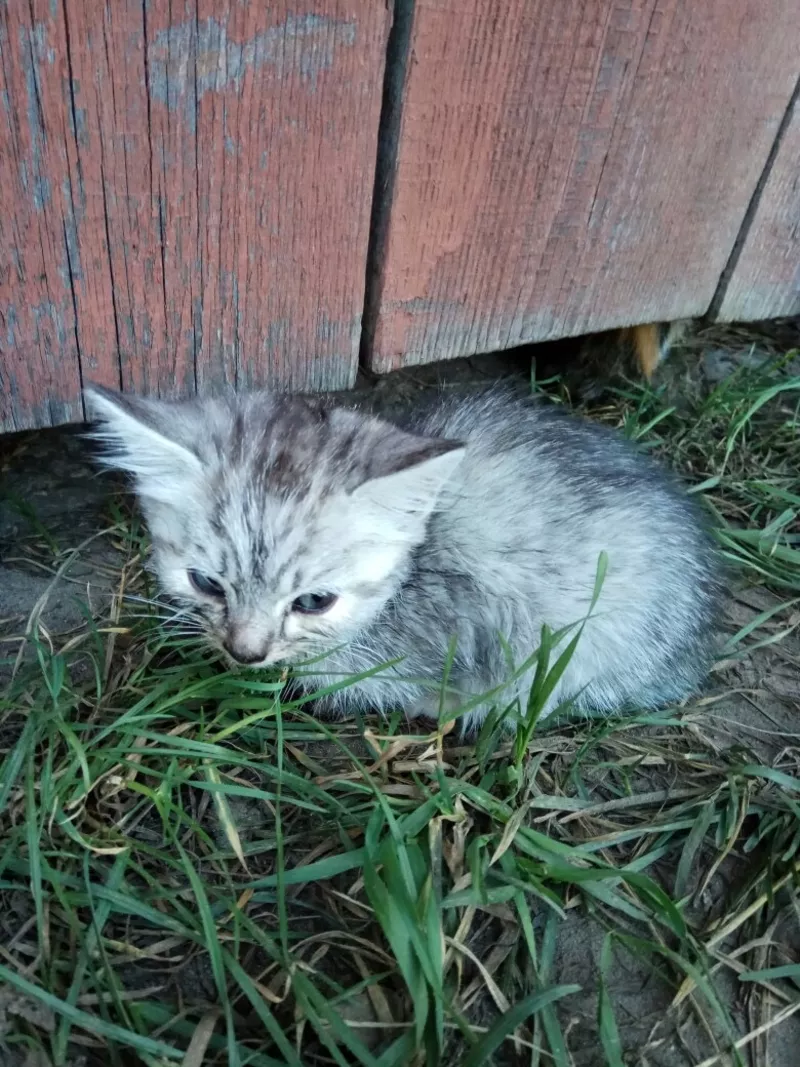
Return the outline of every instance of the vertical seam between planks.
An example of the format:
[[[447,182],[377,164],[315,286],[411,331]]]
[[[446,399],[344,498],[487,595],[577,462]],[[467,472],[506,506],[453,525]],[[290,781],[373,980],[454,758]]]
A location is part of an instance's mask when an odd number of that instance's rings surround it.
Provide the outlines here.
[[[155,191],[155,160],[153,146],[152,104],[150,92],[149,44],[147,16],[147,0],[142,0],[143,53],[146,109],[149,156],[151,209],[155,200],[157,206],[159,247],[161,263],[161,283],[164,312],[164,342],[167,359],[169,358],[170,339],[168,305],[166,282],[166,253],[164,208],[163,197]],[[157,388],[159,389],[162,369],[159,365],[155,370]],[[167,86],[167,101],[169,98],[169,62],[167,62],[166,72]],[[148,386],[152,386],[148,374]]]
[[[195,0],[195,29],[193,45],[194,107],[194,140],[196,215],[196,259],[199,287],[199,313],[195,312],[195,302],[193,298],[190,311],[192,322],[193,350],[193,370],[194,394],[198,393],[198,359],[201,354],[202,342],[205,290],[203,264],[203,241],[200,222],[200,161],[199,157],[200,119],[200,111],[198,77],[199,35],[200,26],[199,13],[199,0]],[[170,25],[172,25],[171,8],[170,10]],[[236,370],[234,379],[236,383]]]
[[[765,188],[784,138],[792,119],[795,107],[800,105],[800,75],[798,77],[778,127],[774,140],[764,166],[751,196],[728,259],[721,273],[717,287],[707,310],[706,315],[713,320],[718,316],[725,298],[731,280],[734,274],[756,216]]]
[[[102,191],[104,223],[114,323],[117,354],[118,378],[120,391],[122,387],[122,360],[121,338],[116,288],[116,281],[111,250],[112,246],[108,204],[107,187],[105,168],[105,150],[103,136],[99,135],[100,174],[102,186]],[[108,40],[104,18],[103,25],[103,38],[107,61],[110,67],[111,59],[108,47]],[[116,103],[112,79],[111,84],[112,110],[116,121]],[[76,148],[80,157],[76,133]],[[127,272],[127,256],[125,256],[125,263]],[[94,89],[97,93],[97,82]]]
[[[392,0],[392,24],[387,38],[381,109],[378,131],[375,171],[365,272],[364,301],[361,319],[361,335],[359,349],[359,369],[369,369],[383,288],[386,248],[394,196],[394,189],[401,128],[406,78],[414,18],[415,0]]]
[[[83,390],[84,386],[81,345],[78,324],[78,313],[75,268],[73,263],[69,237],[67,220],[62,213],[62,220],[67,269],[73,312],[73,327],[76,349],[81,409],[85,421],[86,413]],[[78,170],[77,177],[80,185],[80,156],[77,132],[78,128],[74,92],[74,82],[67,0],[63,0],[62,4],[64,23],[70,114],[75,145]],[[72,176],[71,172],[69,176],[70,204],[73,226],[75,221],[74,198]]]

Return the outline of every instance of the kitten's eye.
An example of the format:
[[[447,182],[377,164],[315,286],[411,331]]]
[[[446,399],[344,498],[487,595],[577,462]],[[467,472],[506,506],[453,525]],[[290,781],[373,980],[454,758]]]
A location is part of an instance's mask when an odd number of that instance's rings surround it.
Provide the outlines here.
[[[189,569],[187,573],[191,583],[197,591],[206,596],[218,599],[225,599],[225,591],[219,582],[214,579],[209,577],[194,569]]]
[[[324,593],[305,594],[295,599],[291,606],[291,611],[303,614],[322,614],[331,608],[339,598],[334,594]]]

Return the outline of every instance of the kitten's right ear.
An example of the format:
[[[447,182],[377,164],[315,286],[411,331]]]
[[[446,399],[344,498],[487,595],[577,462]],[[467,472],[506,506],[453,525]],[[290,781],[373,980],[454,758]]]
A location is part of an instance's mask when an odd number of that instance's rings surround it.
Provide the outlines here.
[[[99,460],[106,466],[125,471],[134,476],[139,494],[163,501],[174,501],[175,495],[185,491],[187,478],[195,478],[203,472],[202,464],[197,455],[177,439],[176,431],[181,425],[175,405],[123,395],[98,385],[90,385],[84,391],[87,413],[96,426],[92,432],[92,437],[106,447]]]

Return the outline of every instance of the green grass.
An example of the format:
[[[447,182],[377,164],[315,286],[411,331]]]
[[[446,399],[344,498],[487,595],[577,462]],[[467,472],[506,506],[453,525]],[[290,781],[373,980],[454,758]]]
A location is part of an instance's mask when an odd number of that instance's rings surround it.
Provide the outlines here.
[[[412,731],[400,715],[388,721],[321,723],[312,718],[307,698],[281,701],[281,678],[227,673],[191,644],[167,635],[131,595],[152,596],[142,571],[143,536],[119,507],[102,535],[120,551],[118,594],[109,610],[62,639],[44,630],[39,604],[26,625],[24,658],[10,641],[0,708],[0,889],[4,935],[0,943],[0,1057],[40,1050],[55,1067],[68,1067],[82,1054],[89,1064],[381,1065],[571,1064],[576,1012],[595,1017],[594,1063],[621,1065],[631,1039],[630,1019],[620,1009],[619,968],[635,966],[653,987],[647,1002],[668,1030],[651,1029],[654,1050],[673,1027],[690,1028],[705,1051],[667,1062],[740,1062],[800,1006],[800,964],[787,948],[798,933],[797,877],[800,872],[800,783],[796,737],[779,738],[765,757],[760,734],[719,726],[731,699],[757,699],[736,672],[759,657],[778,656],[800,674],[796,629],[800,620],[800,380],[789,376],[787,359],[737,373],[712,391],[695,386],[674,406],[664,393],[630,386],[591,414],[618,425],[680,470],[715,511],[718,537],[748,601],[746,620],[735,625],[708,695],[697,707],[620,720],[568,723],[556,730],[537,729],[538,711],[569,647],[543,654],[518,743],[489,726],[475,745],[458,744],[448,724],[432,735]],[[33,521],[30,548],[63,578],[73,558]],[[571,967],[564,952],[576,938],[596,947],[594,966]]]

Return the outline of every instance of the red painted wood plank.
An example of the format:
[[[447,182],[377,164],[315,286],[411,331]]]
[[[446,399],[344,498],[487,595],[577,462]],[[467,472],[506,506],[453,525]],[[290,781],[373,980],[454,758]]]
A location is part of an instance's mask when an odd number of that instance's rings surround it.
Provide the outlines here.
[[[157,395],[185,394],[195,389],[264,384],[300,389],[345,387],[355,378],[386,41],[391,16],[386,4],[363,0],[277,0],[266,5],[229,0],[61,0],[35,0],[32,19],[12,4],[0,7],[2,72],[8,105],[0,122],[0,220],[2,240],[0,284],[3,407],[0,426],[7,429],[80,418],[79,377]],[[25,256],[26,278],[34,273],[45,297],[26,310],[27,288],[14,268],[14,254]],[[26,114],[32,54],[36,65],[38,126]],[[39,211],[32,189],[38,166],[50,197]],[[44,333],[42,307],[54,308],[54,340]]]
[[[167,321],[178,323],[185,292],[167,294],[164,265],[176,237],[162,226],[164,203],[159,196],[149,121],[150,103],[147,91],[146,16],[150,6],[130,0],[93,4],[78,0],[64,0],[69,33],[70,103],[74,134],[69,143],[69,173],[77,188],[80,206],[74,238],[81,272],[76,285],[77,322],[83,371],[86,379],[163,395],[188,391],[194,384],[194,352],[191,343],[168,330]],[[166,297],[171,297],[169,316]]]
[[[62,89],[68,82],[63,9],[44,0],[34,0],[29,4],[0,5],[0,430],[15,430],[81,418],[80,379],[72,285],[72,206],[67,174],[64,129],[67,112]]]
[[[291,2],[230,6],[230,19],[221,21],[219,0],[199,0],[197,30],[196,115],[183,118],[197,127],[200,272],[207,290],[202,308],[203,359],[198,362],[198,382],[231,381],[249,385],[280,382],[301,389],[345,387],[353,383],[356,371],[385,49],[390,17],[386,4],[333,2],[304,6]],[[181,42],[167,45],[180,54]],[[169,76],[173,58],[160,76]],[[151,85],[158,74],[151,63]]]
[[[778,317],[800,315],[800,98],[796,98],[774,160],[767,177],[722,300],[718,317],[724,321],[754,321]]]
[[[800,53],[800,5],[794,0],[463,0],[455,11],[451,0],[417,0],[371,365],[379,370],[650,320],[701,314],[711,301],[792,92]]]

